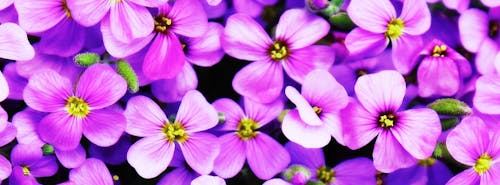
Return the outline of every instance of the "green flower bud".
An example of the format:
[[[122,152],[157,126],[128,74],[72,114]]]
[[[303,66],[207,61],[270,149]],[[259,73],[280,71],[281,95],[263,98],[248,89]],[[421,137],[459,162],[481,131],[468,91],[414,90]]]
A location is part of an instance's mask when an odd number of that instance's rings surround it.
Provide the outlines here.
[[[442,131],[445,131],[456,126],[458,124],[459,120],[458,118],[444,118],[439,121],[441,121]]]
[[[283,176],[285,179],[293,184],[305,184],[311,177],[311,172],[305,167],[301,165],[293,165],[284,171]]]
[[[458,100],[450,98],[445,98],[447,99],[439,99],[428,105],[428,107],[436,111],[438,114],[450,116],[461,116],[468,115],[472,113],[472,109],[466,104]]]
[[[100,57],[98,54],[94,53],[86,52],[88,53],[82,53],[75,56],[74,59],[75,63],[81,66],[86,67],[87,67],[99,62],[100,61]]]
[[[117,63],[117,73],[121,75],[126,81],[130,92],[135,93],[139,90],[139,84],[138,79],[136,74],[130,65],[124,60],[118,60]]]
[[[43,155],[50,155],[54,153],[54,147],[52,145],[46,144],[42,146]]]

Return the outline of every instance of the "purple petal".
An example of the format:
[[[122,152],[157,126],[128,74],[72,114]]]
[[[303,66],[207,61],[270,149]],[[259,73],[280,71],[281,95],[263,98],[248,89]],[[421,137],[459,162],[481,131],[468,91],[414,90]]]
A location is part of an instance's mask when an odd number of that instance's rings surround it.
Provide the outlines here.
[[[376,170],[374,166],[372,161],[367,158],[360,157],[344,161],[336,166],[334,167],[335,175],[335,179],[336,183],[341,184],[376,184],[376,180],[375,176],[376,174]]]
[[[55,0],[50,0],[41,2],[36,0],[24,0],[22,1],[15,1],[14,4],[18,12],[19,24],[23,29],[30,33],[34,33],[41,32],[45,31],[53,27],[61,21],[66,18],[66,13],[62,6],[63,6],[63,2]]]
[[[241,108],[237,103],[230,99],[226,98],[221,98],[212,103],[212,104],[216,110],[224,115],[225,119],[223,130],[229,130],[233,131],[237,130],[237,127],[241,119],[246,116]]]
[[[222,45],[225,52],[229,55],[239,59],[252,61],[261,60],[265,60],[271,58],[267,52],[268,49],[273,43],[265,31],[257,22],[247,15],[241,14],[234,14],[228,18],[222,39]]]
[[[431,17],[429,9],[426,2],[421,0],[406,0],[403,4],[403,8],[400,17],[404,22],[404,27],[403,32],[412,35],[420,35],[426,32],[430,28],[431,22]]]
[[[29,165],[33,164],[37,161],[41,159],[43,157],[43,153],[41,148],[37,146],[33,145],[29,145],[19,144],[14,146],[11,152],[11,158],[12,165],[16,166]]]
[[[470,166],[474,166],[478,158],[486,151],[489,144],[489,138],[488,131],[485,126],[483,121],[479,118],[470,116],[463,119],[460,124],[453,129],[448,135],[446,141],[446,145],[448,150],[454,159],[463,164]]]
[[[284,179],[277,178],[273,178],[275,179],[271,179],[264,182],[263,185],[292,185],[292,184],[288,182],[283,180]],[[291,1],[286,1],[289,2]]]
[[[104,19],[101,23],[100,29],[102,33],[103,41],[105,47],[107,52],[111,55],[115,57],[120,58],[126,57],[138,52],[152,41],[155,35],[156,34],[152,33],[144,37],[138,38],[131,40],[128,44],[116,38],[112,33],[110,27],[111,27],[110,23],[108,19]]]
[[[202,36],[194,38],[188,38],[188,45],[186,53],[186,59],[191,63],[199,66],[208,67],[214,65],[220,61],[224,55],[224,51],[222,49],[221,43],[220,39],[223,33],[224,29],[220,24],[211,22],[208,25],[207,31]]]
[[[263,5],[253,0],[233,0],[233,5],[236,12],[241,14],[245,14],[252,17],[257,17],[262,13],[263,9]]]
[[[392,18],[396,18],[396,12],[393,6],[389,0],[372,1],[370,0],[352,0],[347,8],[347,12],[352,21],[361,28],[365,30],[376,33],[384,33],[387,29],[387,25]]]
[[[184,96],[187,92],[191,90],[195,90],[198,84],[198,80],[195,72],[191,64],[186,62],[183,67],[181,72],[174,78],[172,79],[158,80],[153,82],[151,87],[153,95],[160,101],[170,103],[177,102],[181,101]]]
[[[123,133],[126,127],[126,120],[122,113],[109,109],[104,109],[100,110],[94,110],[84,119],[83,124],[83,133],[88,140],[97,145],[103,147],[108,147],[116,143],[120,137]]]
[[[37,132],[36,133],[36,128],[39,122],[43,119],[46,114],[28,108],[24,110],[15,114],[12,120],[12,122],[17,129],[17,134],[16,138],[19,143],[24,144],[29,144],[38,146],[42,147],[45,143],[42,141],[40,139]]]
[[[481,2],[485,5],[489,7],[496,7],[500,6],[500,2],[493,0],[481,0]]]
[[[499,78],[495,75],[486,75],[478,78],[476,82],[476,92],[473,101],[475,108],[479,110],[480,112],[490,114],[500,114],[500,94],[497,89],[500,87],[500,83],[497,79]]]
[[[382,130],[377,124],[377,118],[365,110],[359,103],[355,102],[350,102],[346,108],[342,110],[341,115],[343,115],[343,122],[351,124],[343,124],[343,129],[344,142],[346,146],[353,150],[359,149],[367,144],[377,136]]]
[[[7,123],[6,127],[2,130],[0,132],[0,146],[3,146],[9,143],[15,139],[16,138],[17,130],[15,126],[9,123]]]
[[[458,185],[463,184],[474,185],[478,185],[480,182],[480,178],[481,178],[472,168],[464,171],[463,171],[452,178],[445,184],[450,185]]]
[[[9,179],[9,185],[16,185],[20,184],[33,185],[38,185],[41,184],[37,182],[35,177],[31,176],[32,175],[26,176],[24,175],[23,170],[21,166],[14,166],[12,172],[11,176]]]
[[[175,145],[165,140],[165,136],[163,134],[159,134],[154,136],[146,137],[133,144],[129,149],[127,155],[127,160],[130,165],[135,168],[135,169],[140,176],[147,179],[156,177],[166,169],[169,165],[172,159],[174,153]]]
[[[116,102],[126,93],[127,89],[127,85],[125,80],[113,70],[110,66],[103,64],[95,64],[86,69],[80,78],[77,85],[76,90],[76,96],[85,100],[88,104],[90,108],[95,109],[101,109],[110,106]]]
[[[418,69],[417,76],[419,84],[419,95],[423,97],[428,97],[434,95],[451,96],[455,94],[458,90],[460,83],[459,73],[456,65],[452,59],[446,58],[426,57],[421,63]]]
[[[71,12],[72,18],[76,21],[82,25],[87,27],[92,26],[98,23],[103,19],[105,15],[107,15],[111,6],[111,1],[105,0],[67,0],[67,5]]]
[[[471,52],[476,52],[479,48],[482,41],[487,38],[488,30],[488,15],[482,11],[478,9],[470,9],[463,12],[459,18],[458,23],[460,39],[465,49]]]
[[[419,109],[412,109],[397,113],[398,120],[395,126],[391,130],[393,135],[405,149],[408,152],[414,157],[418,159],[423,159],[427,158],[431,156],[436,146],[437,140],[441,133],[441,126],[440,122],[439,117],[435,111],[431,109],[425,108],[421,108]]]
[[[389,43],[389,39],[388,39],[381,33],[374,33],[365,30],[361,28],[355,28],[346,36],[345,41],[345,46],[347,47],[350,56],[374,56],[379,54],[383,52],[386,48]]]
[[[322,150],[313,148],[309,149],[305,148],[300,145],[293,142],[288,142],[285,146],[286,149],[289,153],[291,157],[291,161],[290,164],[298,164],[303,165],[311,169],[317,169],[325,165],[325,158]]]
[[[141,137],[152,136],[160,133],[162,128],[163,128],[164,124],[168,123],[168,120],[165,114],[161,109],[155,102],[148,98],[144,96],[136,96],[128,100],[126,111],[125,109],[124,114],[127,119],[127,123],[126,132],[132,135]]]
[[[386,181],[388,185],[413,184],[411,185],[425,185],[433,183],[428,180],[428,179],[426,167],[423,167],[419,165],[414,165],[414,166],[407,168],[403,168],[395,171],[387,175]],[[442,183],[443,184],[446,182]]]
[[[158,185],[169,185],[173,184],[178,185],[190,185],[192,181],[198,174],[194,173],[196,172],[189,171],[185,168],[181,167],[179,167],[170,172],[163,177],[161,179],[157,184]]]
[[[152,43],[150,47],[145,56],[142,70],[146,77],[150,78],[151,80],[166,79],[174,78],[180,73],[185,62],[185,57],[182,48],[181,44],[178,38],[175,34],[158,34]]]
[[[70,174],[69,175],[69,179],[75,183],[76,184],[91,184],[110,185],[114,185],[113,180],[109,171],[103,162],[97,159],[90,158],[85,161],[81,166],[75,169],[71,170]]]
[[[400,106],[405,95],[406,83],[402,75],[395,71],[386,70],[374,74],[364,75],[358,78],[358,80],[355,85],[355,89],[356,95],[358,99],[363,106],[368,111],[374,115],[387,111],[396,111]]]
[[[57,112],[51,113],[43,118],[38,125],[37,128],[38,133],[41,139],[51,145],[60,150],[72,150],[79,146],[78,145],[82,136],[83,128],[82,129],[83,119],[74,117],[65,112]]]
[[[500,165],[496,164],[492,164],[492,165],[488,171],[485,174],[481,175],[480,174],[481,182],[482,183],[487,184],[491,184],[491,185],[495,184],[499,184],[500,182]]]
[[[1,181],[7,179],[10,175],[12,171],[12,165],[11,165],[9,160],[7,160],[4,156],[0,155],[0,184],[1,182]]]
[[[290,51],[291,53],[288,59],[282,62],[283,67],[289,77],[298,82],[302,83],[307,74],[315,69],[327,69],[331,66],[334,61],[335,55],[334,56],[335,51],[332,47],[326,46],[313,45],[308,47],[298,49]]]
[[[437,162],[433,165],[429,167],[427,177],[428,175],[429,182],[436,184],[444,184],[450,179],[453,177],[453,174],[444,163],[438,160],[435,161]]]
[[[44,156],[38,160],[34,163],[29,165],[30,172],[32,176],[37,177],[47,177],[55,175],[58,170],[58,164],[57,164],[55,156]],[[36,148],[40,150],[40,148],[36,147],[34,148]]]
[[[380,171],[385,173],[389,173],[394,171],[400,168],[406,168],[411,166],[417,164],[417,160],[409,153],[405,150],[402,146],[390,131],[384,130],[377,139],[375,145],[373,153],[374,165],[376,169]]]
[[[249,165],[251,169],[258,178],[266,180],[271,178],[280,172],[289,164],[290,160],[290,156],[283,146],[269,136],[263,133],[259,133],[256,137],[247,141],[247,148],[246,155]]]
[[[229,133],[219,137],[219,141],[222,147],[221,148],[220,153],[217,157],[214,162],[214,170],[213,168],[214,173],[223,178],[231,178],[235,176],[239,172],[240,172],[245,162],[246,157],[245,152],[246,154],[246,145],[242,139],[238,137],[235,133]]]
[[[193,170],[203,175],[208,174],[213,170],[214,166],[214,162],[220,151],[220,144],[218,138],[211,134],[199,132],[200,133],[193,133],[189,134],[189,138],[184,142],[179,144],[182,151],[184,157],[187,163]]]
[[[450,9],[454,9],[458,11],[457,12],[461,13],[469,8],[470,0],[463,0],[459,1],[451,0],[443,0],[443,4]],[[488,0],[483,0],[483,3],[484,4],[486,4],[484,1],[490,1]],[[498,5],[500,5],[499,3]]]
[[[496,57],[500,50],[497,42],[488,38],[482,42],[477,51],[477,54],[475,59],[476,67],[479,73],[482,74],[488,74],[495,73]]]
[[[176,1],[171,9],[168,13],[167,17],[171,17],[173,25],[171,29],[174,33],[189,37],[198,37],[203,35],[207,29],[208,24],[208,20],[204,10],[202,6],[198,0],[186,0],[182,1]]]
[[[203,176],[198,177],[191,182],[191,185],[204,185],[208,184],[213,185],[226,185],[225,180],[217,176],[201,175]]]
[[[322,18],[302,9],[291,9],[284,12],[281,16],[276,28],[276,40],[282,40],[286,41],[289,45],[289,49],[297,49],[309,46],[313,44],[319,40],[323,37],[328,33],[330,29],[330,25]]]
[[[64,57],[69,57],[74,55],[82,49],[84,45],[85,41],[86,31],[88,30],[71,19],[64,19],[56,25],[51,29],[41,34],[41,39],[38,45],[39,51],[46,54],[56,55]]]
[[[316,113],[313,109],[312,105],[292,86],[288,86],[285,90],[285,93],[288,99],[293,103],[294,103],[297,108],[296,109],[298,112],[300,117],[298,120],[292,119],[293,121],[297,121],[312,126],[318,126],[323,125],[323,122]]]
[[[261,127],[262,127],[278,117],[283,109],[284,105],[281,99],[278,99],[274,101],[267,104],[262,104],[251,100],[247,98],[244,98],[244,104],[245,110],[247,117],[253,119],[253,120],[258,122],[260,128]]]
[[[232,83],[234,90],[243,96],[258,102],[263,103],[267,103],[271,102],[277,98],[280,94],[282,90],[283,84],[283,72],[282,68],[279,63],[268,60],[259,61],[253,62],[246,66],[242,69],[236,73]]]
[[[115,38],[123,42],[128,43],[134,39],[144,37],[152,33],[154,28],[154,22],[152,16],[146,7],[140,6],[130,2],[126,1],[120,1],[115,4],[111,7],[109,15],[110,27],[111,32]]]
[[[180,122],[184,127],[188,133],[202,131],[209,129],[217,125],[218,121],[218,116],[217,112],[213,106],[209,104],[202,94],[195,90],[187,92],[182,101],[176,116],[175,122]]]
[[[299,144],[306,148],[321,148],[325,146],[330,142],[331,138],[330,134],[324,125],[316,126],[307,124],[300,118],[297,110],[292,110],[287,113],[283,120],[282,129],[283,133],[289,140]]]
[[[392,42],[392,56],[393,64],[396,70],[403,74],[407,74],[410,73],[417,62],[418,53],[422,50],[423,42],[420,36],[403,35]]]
[[[0,72],[0,102],[6,99],[9,95],[9,87],[5,78],[1,71]]]
[[[126,135],[124,135],[119,139],[117,143],[112,146],[108,147],[100,147],[94,144],[90,145],[88,149],[90,157],[99,159],[108,164],[115,165],[119,165],[127,161],[127,152],[129,148],[131,145],[131,140],[130,136]]]
[[[157,7],[164,4],[168,2],[168,0],[136,0],[132,2],[134,2],[134,3],[142,6],[151,7]]]
[[[57,72],[50,70],[37,73],[31,77],[28,84],[25,89],[23,93],[23,97],[27,105],[32,108],[39,111],[49,112],[53,112],[65,109],[66,100],[72,95],[72,87],[71,82],[67,79],[61,76]]]
[[[331,136],[333,136],[338,143],[345,146],[345,143],[343,134],[341,116],[339,112],[334,112],[336,113],[323,113],[322,118],[321,118],[323,121],[325,125]]]
[[[20,76],[16,70],[16,65],[19,63],[10,63],[6,65],[5,66],[3,70],[3,74],[7,83],[7,84],[3,85],[0,85],[0,88],[7,87],[8,83],[8,90],[4,89],[5,90],[1,90],[0,94],[8,92],[8,98],[10,99],[19,100],[23,100],[23,91],[26,86],[28,83],[28,79],[23,78],[25,77]]]
[[[336,81],[336,80],[328,71],[322,70],[316,70],[309,73],[306,77],[302,86],[302,95],[309,101],[311,105],[315,106],[319,106],[322,110],[322,112],[335,112],[347,106],[348,102],[348,96],[346,91],[342,85]]]
[[[13,60],[19,60],[24,61],[32,59],[35,56],[33,47],[31,46],[29,42],[25,31],[21,29],[18,25],[11,23],[3,23],[0,27],[0,33],[2,33],[0,36],[0,51],[0,58],[3,58]]]
[[[84,148],[80,145],[74,150],[65,151],[57,150],[56,148],[55,153],[58,159],[64,167],[69,169],[72,168],[76,168],[83,164],[85,161],[86,157],[86,153]]]

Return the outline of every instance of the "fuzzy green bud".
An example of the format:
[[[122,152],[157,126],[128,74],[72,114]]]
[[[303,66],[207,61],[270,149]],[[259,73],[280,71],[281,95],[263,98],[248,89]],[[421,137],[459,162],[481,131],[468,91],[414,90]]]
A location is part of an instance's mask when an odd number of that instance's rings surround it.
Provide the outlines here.
[[[42,150],[44,155],[50,155],[54,153],[54,147],[52,145],[46,144],[42,146]]]
[[[95,53],[88,52],[86,53],[82,53],[75,56],[74,59],[75,63],[81,66],[86,67],[87,67],[99,62],[100,61],[100,57],[99,55]]]
[[[118,60],[117,63],[117,73],[121,75],[126,81],[130,92],[135,93],[139,90],[139,83],[138,78],[136,74],[130,65],[124,60]]]
[[[453,117],[455,118],[446,118],[440,119],[441,124],[442,128],[442,131],[445,131],[456,126],[458,124],[459,120],[460,119]]]
[[[439,99],[428,105],[428,107],[434,110],[439,114],[441,115],[454,116],[461,116],[468,115],[472,113],[472,109],[466,104],[458,100],[450,98],[445,98],[447,99]]]
[[[330,16],[329,21],[333,26],[339,28],[339,29],[348,30],[352,29],[356,26],[345,12],[339,12],[341,13],[337,13]]]
[[[293,165],[284,171],[283,176],[287,181],[292,183],[293,184],[306,184],[306,183],[311,177],[311,172],[305,167],[301,165]]]

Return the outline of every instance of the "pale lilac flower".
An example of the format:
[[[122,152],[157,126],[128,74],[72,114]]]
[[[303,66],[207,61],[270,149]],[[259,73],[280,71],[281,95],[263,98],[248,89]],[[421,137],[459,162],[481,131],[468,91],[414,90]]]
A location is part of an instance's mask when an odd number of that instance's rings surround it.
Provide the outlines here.
[[[0,106],[0,147],[1,147],[8,144],[9,143],[14,140],[17,132],[16,127],[9,123],[7,119],[8,119],[8,116],[4,109]],[[12,167],[10,161],[0,154],[0,183],[11,175],[12,169]]]
[[[6,78],[4,76],[0,70],[0,102],[6,99],[9,95],[9,86],[8,86]]]
[[[482,113],[491,114],[500,114],[500,93],[498,90],[500,87],[499,75],[489,74],[490,75],[485,75],[478,78],[476,82],[476,89],[473,101],[475,108]]]
[[[17,25],[13,23],[4,23],[0,25],[0,40],[0,58],[3,58],[11,60],[19,60],[23,61],[32,59],[35,55],[33,47],[29,43],[26,32]]]
[[[226,185],[225,180],[217,176],[203,175],[198,177],[191,182],[191,185]]]

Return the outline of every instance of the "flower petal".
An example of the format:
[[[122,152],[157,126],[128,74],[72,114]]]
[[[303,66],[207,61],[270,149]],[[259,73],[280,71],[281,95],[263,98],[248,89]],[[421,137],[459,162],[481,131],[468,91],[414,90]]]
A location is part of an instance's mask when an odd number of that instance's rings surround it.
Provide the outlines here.
[[[9,160],[8,160],[2,155],[0,155],[0,182],[5,179],[7,179],[10,175],[12,171],[12,166]]]
[[[130,165],[135,168],[135,169],[140,176],[147,179],[154,178],[167,169],[172,159],[174,153],[175,145],[165,140],[165,135],[159,134],[154,136],[146,137],[133,144],[129,149],[127,155],[127,160]]]
[[[308,124],[303,121],[299,116],[299,112],[296,110],[292,110],[287,113],[288,114],[284,117],[282,125],[282,131],[285,136],[291,141],[297,143],[306,148],[321,148],[325,146],[330,142],[331,138],[330,134],[324,125],[317,126]]]
[[[128,43],[122,41],[116,38],[111,31],[111,27],[109,19],[104,19],[101,23],[100,29],[102,33],[103,41],[105,47],[107,52],[114,57],[121,58],[129,56],[138,52],[143,48],[147,46],[153,39],[156,33],[152,33],[144,37],[138,38],[132,40]]]
[[[201,4],[198,0],[186,0],[182,1],[176,1],[173,6],[170,12],[169,11],[167,16],[172,18],[173,27],[171,27],[171,31],[177,34],[189,37],[197,37],[201,36],[206,32],[208,23],[208,19],[204,10]]]
[[[276,40],[282,40],[286,41],[289,45],[289,49],[297,49],[309,46],[313,44],[319,40],[323,37],[328,33],[330,29],[330,25],[322,18],[311,13],[303,9],[291,9],[284,12],[281,16],[276,28]]]
[[[430,28],[431,24],[431,17],[429,9],[427,5],[426,1],[418,0],[406,0],[403,4],[403,8],[400,17],[404,22],[404,27],[403,32],[412,35],[420,35],[426,32]]]
[[[285,88],[285,93],[289,100],[293,103],[294,103],[297,108],[296,109],[298,112],[300,117],[301,118],[297,117],[298,119],[293,118],[291,121],[297,122],[304,123],[307,125],[314,126],[318,126],[323,125],[323,122],[316,113],[313,109],[312,105],[293,87],[289,86]]]
[[[23,61],[30,60],[34,57],[35,53],[33,48],[30,44],[27,37],[26,32],[17,25],[13,23],[4,23],[0,25],[0,33],[2,33],[0,36],[0,58],[3,58],[13,60],[19,60]]]
[[[115,38],[123,42],[128,43],[134,39],[144,37],[152,33],[154,28],[154,22],[152,16],[146,7],[142,6],[126,1],[120,1],[115,4],[111,7],[109,15],[110,27],[111,32]]]
[[[352,159],[346,160],[334,167],[333,169],[335,172],[335,181],[339,184],[376,184],[376,170],[371,160],[367,158],[361,157]]]
[[[146,77],[152,80],[165,79],[170,79],[175,77],[181,72],[185,62],[185,56],[180,42],[178,38],[175,34],[158,34],[152,43],[145,56],[143,65],[142,70]]]
[[[319,106],[322,110],[322,112],[335,112],[342,109],[347,105],[349,101],[347,93],[344,87],[327,71],[318,69],[309,73],[306,77],[302,85],[301,92],[304,97],[308,100],[311,105],[315,106]]]
[[[23,97],[27,105],[32,108],[39,111],[49,112],[53,112],[65,109],[66,104],[66,100],[72,95],[72,86],[69,80],[61,76],[57,72],[50,70],[45,70],[47,71],[42,71],[35,74],[31,77],[23,93]]]
[[[396,17],[396,12],[393,6],[389,0],[372,1],[370,0],[352,0],[347,8],[347,12],[352,21],[361,28],[368,31],[376,33],[383,33],[387,30],[387,26],[391,19]]]
[[[414,67],[417,63],[418,53],[422,50],[423,44],[422,38],[419,36],[406,35],[402,35],[397,39],[392,42],[392,56],[393,64],[396,70],[403,74],[407,74],[411,72]]]
[[[34,163],[30,165],[29,166],[31,175],[35,177],[47,177],[55,175],[58,170],[58,164],[57,164],[55,156],[43,156],[42,158],[38,160]],[[38,147],[35,148],[39,149]]]
[[[48,115],[43,118],[38,125],[37,128],[38,133],[41,139],[49,144],[53,145],[57,149],[66,151],[71,150],[77,148],[81,138],[83,130],[82,125],[83,119],[74,117],[65,112],[59,111],[61,112],[55,112]]]
[[[260,61],[252,62],[236,73],[232,83],[234,90],[243,96],[258,102],[263,103],[268,103],[273,101],[277,99],[281,92],[283,87],[283,72],[282,68],[279,63],[274,62],[269,60]]]
[[[5,78],[3,74],[2,73],[1,71],[0,74],[0,102],[6,99],[9,95],[9,87]]]
[[[312,45],[308,47],[298,49],[290,51],[290,55],[288,59],[282,62],[283,67],[289,77],[290,77],[297,82],[302,83],[307,74],[315,69],[329,69],[334,61],[335,56],[335,52],[333,48],[329,46]]]
[[[213,168],[214,173],[223,178],[231,178],[238,174],[241,170],[245,162],[246,157],[245,152],[246,154],[246,145],[242,139],[238,137],[235,133],[229,133],[219,137],[219,141],[222,147],[221,148],[220,153],[217,157],[214,162],[214,170]]]
[[[248,117],[258,122],[259,127],[262,127],[266,125],[277,118],[280,114],[283,109],[284,105],[282,100],[278,99],[272,102],[266,104],[262,104],[251,100],[247,98],[244,98],[244,104],[245,110],[247,117]]]
[[[184,142],[179,144],[182,151],[184,157],[187,163],[192,169],[200,174],[204,175],[208,174],[213,171],[214,166],[214,162],[220,151],[220,143],[217,137],[211,134],[199,132],[200,133],[193,133],[189,134],[189,138]]]
[[[208,184],[213,185],[226,185],[225,180],[217,176],[201,175],[203,176],[198,177],[191,182],[191,185],[204,185]]]
[[[476,91],[473,100],[474,105],[480,112],[488,114],[500,114],[500,94],[497,89],[500,87],[500,83],[497,79],[499,78],[495,75],[485,75],[478,78],[476,82]]]
[[[385,50],[389,43],[389,39],[388,39],[381,33],[373,33],[365,30],[361,28],[355,28],[346,36],[345,41],[345,45],[349,52],[349,56],[373,56],[377,55],[381,53]]]
[[[185,62],[181,72],[173,79],[167,79],[154,81],[151,86],[152,91],[153,95],[160,101],[170,103],[177,102],[181,101],[184,96],[187,92],[191,90],[195,90],[198,84],[198,80],[196,74],[196,73],[190,63]]]
[[[271,178],[280,172],[289,164],[290,160],[290,156],[283,146],[269,136],[263,133],[259,133],[256,137],[247,141],[247,149],[246,154],[249,166],[256,176],[261,179],[269,179]]]
[[[17,63],[9,63],[4,67],[3,72],[3,74],[5,78],[7,84],[1,85],[0,84],[0,89],[1,89],[8,86],[8,89],[5,89],[1,90],[0,94],[4,93],[8,93],[8,97],[7,98],[15,100],[23,100],[23,91],[28,83],[28,79],[25,78],[19,75],[15,67],[19,64]]]
[[[67,0],[67,6],[71,11],[71,15],[73,19],[82,25],[87,27],[92,26],[98,23],[103,19],[105,15],[107,15],[111,6],[111,1],[105,0]]]
[[[103,109],[99,110],[93,110],[83,121],[83,133],[88,140],[97,145],[103,147],[108,147],[116,143],[120,137],[123,133],[126,127],[126,119],[123,114],[114,110],[110,109]]]
[[[63,1],[51,0],[41,2],[36,0],[24,0],[22,1],[14,1],[14,4],[18,13],[19,25],[25,30],[30,33],[36,33],[45,31],[53,27],[61,21],[66,18],[66,14],[65,9],[61,8],[63,5]]]
[[[196,132],[206,130],[211,128],[217,125],[218,121],[218,116],[217,112],[213,106],[209,104],[203,95],[199,92],[195,90],[187,92],[182,101],[176,116],[175,122],[179,122],[183,125],[187,132]]]
[[[36,133],[36,128],[39,123],[44,117],[47,114],[40,112],[39,112],[29,108],[27,108],[22,111],[15,114],[12,120],[13,125],[17,128],[17,133],[16,138],[19,143],[23,144],[27,144],[36,145],[41,147],[45,144],[42,140],[41,141],[37,132]]]
[[[16,138],[17,130],[15,126],[9,123],[7,123],[6,127],[1,131],[0,132],[0,146],[3,146],[9,143],[15,139]]]
[[[496,58],[497,54],[500,52],[499,47],[497,42],[491,39],[487,38],[482,42],[477,51],[477,56],[476,54],[475,61],[476,67],[479,73],[482,74],[489,74],[494,73],[496,72],[495,67],[497,65]]]
[[[500,6],[500,2],[493,0],[481,0],[481,2],[485,5],[489,7],[496,7]]]
[[[128,100],[126,109],[124,112],[124,114],[127,119],[127,123],[126,132],[132,135],[142,137],[151,136],[160,133],[164,125],[168,120],[165,114],[162,110],[154,101],[147,97],[143,96],[136,96]]]
[[[428,97],[434,95],[450,96],[454,95],[458,91],[460,83],[460,79],[459,72],[456,65],[452,59],[446,58],[426,57],[421,63],[418,69],[417,73],[417,77],[419,84],[419,95],[423,97]]]
[[[390,131],[384,130],[377,139],[375,145],[373,153],[374,165],[376,169],[380,171],[385,173],[389,173],[401,168],[406,168],[411,166],[417,164],[417,160],[402,147],[402,146]]]
[[[448,150],[454,159],[463,164],[470,166],[474,166],[478,158],[486,151],[489,144],[489,135],[484,123],[480,118],[471,116],[463,119],[460,124],[453,129],[448,135],[446,139],[446,145]]]
[[[195,172],[185,169],[187,168],[179,167],[181,168],[177,168],[167,174],[163,177],[161,179],[157,184],[158,185],[169,185],[173,184],[180,185],[190,185],[190,183],[198,174]]]
[[[80,166],[85,162],[86,156],[86,152],[84,148],[80,145],[74,150],[64,151],[59,150],[55,149],[55,153],[59,161],[64,167],[69,169],[72,168],[76,168]]]
[[[374,74],[364,75],[358,78],[358,80],[355,85],[355,89],[356,95],[360,102],[366,110],[375,115],[387,111],[396,111],[400,106],[405,95],[406,83],[402,75],[395,71],[390,70],[386,70]]]
[[[113,180],[110,173],[105,164],[101,161],[97,159],[91,158],[89,158],[79,167],[70,171],[69,178],[70,180],[77,184],[92,184],[109,185],[113,185]]]
[[[84,47],[87,29],[71,19],[64,19],[52,28],[42,33],[40,42],[38,44],[37,51],[47,54],[55,55],[63,57],[72,57]],[[99,40],[100,43],[100,39],[95,39]]]
[[[76,97],[81,98],[88,103],[89,107],[93,109],[101,109],[109,106],[115,103],[126,93],[127,89],[127,85],[125,80],[113,70],[110,66],[103,64],[94,64],[86,69],[80,78],[77,85],[76,90]]]
[[[240,121],[245,115],[243,111],[239,105],[237,103],[230,99],[226,98],[221,98],[212,103],[212,104],[217,111],[223,114],[225,119],[224,124],[223,130],[233,130],[231,131],[237,130],[237,127]]]
[[[467,10],[462,13],[458,20],[458,24],[461,43],[463,44],[464,48],[471,52],[477,52],[483,40],[487,38],[488,28],[488,15],[482,11],[478,9],[474,8]]]
[[[208,26],[207,30],[202,36],[194,38],[188,38],[187,40],[189,44],[188,45],[186,53],[186,59],[191,63],[199,66],[208,67],[212,66],[219,62],[225,54],[222,48],[220,40],[225,29],[220,24],[210,22]]]
[[[377,136],[382,130],[377,124],[377,118],[364,109],[358,102],[351,101],[346,108],[341,111],[342,119],[343,123],[351,123],[349,124],[344,124],[342,129],[344,138],[344,144],[348,147],[353,150],[359,149],[367,144]]]
[[[465,184],[476,185],[480,183],[480,177],[472,168],[464,171],[463,171],[452,178],[445,184],[447,185],[458,185]]]
[[[285,144],[286,151],[287,150],[291,157],[291,161],[290,164],[298,164],[303,165],[309,168],[310,169],[317,169],[325,165],[325,158],[322,150],[321,149],[311,148],[305,148],[302,146],[296,143],[292,142],[289,142]]]

